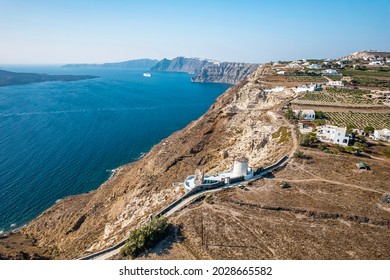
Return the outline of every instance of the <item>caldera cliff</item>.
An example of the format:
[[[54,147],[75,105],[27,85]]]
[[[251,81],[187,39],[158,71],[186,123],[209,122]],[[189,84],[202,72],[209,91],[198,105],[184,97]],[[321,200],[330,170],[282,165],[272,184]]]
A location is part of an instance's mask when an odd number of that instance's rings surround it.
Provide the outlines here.
[[[203,169],[206,173],[223,171],[230,168],[235,157],[248,156],[251,166],[257,167],[274,162],[291,150],[293,140],[289,138],[280,143],[273,135],[286,121],[273,112],[273,108],[288,96],[292,96],[294,92],[287,90],[281,93],[265,93],[258,81],[264,75],[272,71],[268,65],[259,67],[249,78],[232,87],[219,97],[206,113],[198,119],[154,146],[146,156],[136,162],[120,167],[116,175],[93,192],[68,197],[51,207],[13,236],[12,234],[0,243],[0,254],[3,250],[1,244],[7,244],[8,248],[6,252],[20,251],[17,244],[13,244],[13,239],[28,239],[32,245],[24,250],[39,250],[40,257],[59,259],[73,259],[110,246],[125,238],[130,230],[138,226],[159,210],[184,193],[183,185],[172,183],[181,182],[197,168]],[[3,257],[15,257],[11,252]]]
[[[259,65],[255,64],[230,62],[220,62],[212,60],[196,58],[177,57],[171,60],[165,58],[159,62],[153,67],[152,66],[151,71],[164,72],[184,72],[193,75],[192,82],[220,83],[235,84],[240,81],[245,79],[256,70]]]
[[[191,78],[192,82],[203,82],[220,83],[235,84],[240,81],[245,79],[252,73],[257,69],[258,65],[256,64],[241,63],[227,62],[222,62],[224,63],[219,63],[205,66]]]

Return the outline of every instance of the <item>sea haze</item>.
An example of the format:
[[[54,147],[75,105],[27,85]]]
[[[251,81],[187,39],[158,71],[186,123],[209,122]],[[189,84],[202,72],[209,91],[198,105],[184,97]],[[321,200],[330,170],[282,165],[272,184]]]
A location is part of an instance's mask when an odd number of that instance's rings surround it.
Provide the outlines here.
[[[203,114],[214,101],[216,97],[225,91],[230,85],[190,83],[190,75],[179,73],[152,73],[151,79],[141,76],[148,69],[72,69],[55,66],[2,66],[4,70],[19,72],[30,72],[52,74],[75,74],[100,76],[95,79],[70,82],[48,82],[17,86],[0,87],[0,231],[6,231],[23,225],[54,204],[57,200],[73,194],[83,193],[95,189],[110,177],[110,171],[119,166],[138,159],[142,153],[147,152],[155,144],[175,131],[180,129]]]

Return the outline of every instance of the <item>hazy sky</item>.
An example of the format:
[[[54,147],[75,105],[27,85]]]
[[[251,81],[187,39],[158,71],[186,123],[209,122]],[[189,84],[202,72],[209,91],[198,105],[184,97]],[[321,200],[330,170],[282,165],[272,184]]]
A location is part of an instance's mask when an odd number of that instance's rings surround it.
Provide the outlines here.
[[[390,0],[309,0],[305,1],[253,0],[207,0],[184,0],[180,1],[164,0],[92,0],[0,0],[0,64],[63,63],[93,63],[121,61],[139,58],[172,58],[180,55],[194,57],[210,58],[222,61],[265,62],[272,60],[307,58],[335,58],[355,51],[373,49],[390,51]]]

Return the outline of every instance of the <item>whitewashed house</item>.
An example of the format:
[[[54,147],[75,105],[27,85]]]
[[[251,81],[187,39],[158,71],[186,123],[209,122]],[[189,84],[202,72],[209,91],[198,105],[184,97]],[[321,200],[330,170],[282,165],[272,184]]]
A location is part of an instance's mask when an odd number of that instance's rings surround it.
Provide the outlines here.
[[[315,111],[313,110],[294,110],[295,117],[296,116],[302,118],[300,119],[309,120],[314,120],[315,118]]]
[[[325,69],[327,70],[323,70],[322,73],[323,75],[330,76],[337,76],[342,75],[336,71],[338,70],[332,69]]]
[[[384,62],[380,61],[376,60],[378,61],[373,61],[368,64],[368,65],[373,66],[380,66],[384,64],[382,63]]]
[[[278,70],[277,75],[286,75],[286,71],[279,71]]]
[[[310,91],[308,92],[312,92],[320,89],[320,86],[316,84],[312,84],[310,85],[306,85],[298,86],[295,88],[292,89],[296,92],[296,93]]]
[[[374,133],[374,138],[375,140],[390,141],[390,130],[388,129],[384,129],[380,130],[375,130]]]
[[[311,64],[308,68],[310,69],[317,70],[321,68],[319,64]]]
[[[343,87],[344,85],[342,81],[330,81],[326,84],[329,86]]]
[[[340,69],[341,69],[345,68],[345,64],[340,61],[337,61],[336,63]]]
[[[300,64],[296,63],[297,62],[293,62],[288,64],[284,67],[287,68],[296,69],[297,68],[301,68]]]
[[[335,144],[337,144],[343,146],[348,146],[349,141],[349,137],[346,132],[346,127],[341,127],[329,125],[325,125],[317,127],[317,139],[320,141],[325,142],[329,142]]]

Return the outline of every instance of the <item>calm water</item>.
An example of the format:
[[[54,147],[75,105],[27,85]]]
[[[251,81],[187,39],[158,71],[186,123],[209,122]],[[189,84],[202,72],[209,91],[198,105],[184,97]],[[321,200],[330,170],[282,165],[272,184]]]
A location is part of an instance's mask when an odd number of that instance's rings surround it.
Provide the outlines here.
[[[153,73],[152,79],[141,76],[146,69],[64,69],[54,66],[3,66],[3,70],[57,74],[87,74],[96,75],[101,78],[74,82],[50,82],[19,86],[0,87],[0,231],[21,226],[55,203],[56,200],[72,194],[87,192],[96,188],[109,178],[111,170],[126,163],[133,161],[161,140],[203,114],[219,95],[227,89],[229,85],[190,83],[190,75],[179,73]]]

